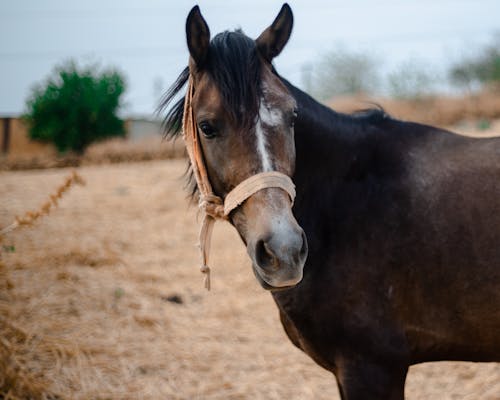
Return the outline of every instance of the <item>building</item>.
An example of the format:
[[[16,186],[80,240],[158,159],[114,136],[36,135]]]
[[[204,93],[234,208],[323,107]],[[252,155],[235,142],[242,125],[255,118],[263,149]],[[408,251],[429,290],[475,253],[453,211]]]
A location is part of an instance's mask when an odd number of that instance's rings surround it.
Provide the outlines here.
[[[53,145],[29,139],[28,127],[21,117],[9,115],[0,115],[0,154],[4,156],[15,157],[19,156],[24,157],[51,155],[55,153],[55,149]],[[146,118],[129,118],[125,120],[126,137],[132,141],[137,141],[149,137],[161,135],[161,126],[160,122]]]

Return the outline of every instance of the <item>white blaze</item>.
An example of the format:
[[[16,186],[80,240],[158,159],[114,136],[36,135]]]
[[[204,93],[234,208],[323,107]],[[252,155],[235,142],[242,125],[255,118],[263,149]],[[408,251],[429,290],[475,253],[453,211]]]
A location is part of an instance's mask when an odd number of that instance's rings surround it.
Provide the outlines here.
[[[281,121],[281,112],[278,110],[268,108],[263,98],[260,102],[259,113],[256,125],[257,148],[262,164],[263,173],[264,172],[272,171],[272,161],[268,149],[268,144],[265,132],[263,128],[263,124],[271,127],[278,126]]]

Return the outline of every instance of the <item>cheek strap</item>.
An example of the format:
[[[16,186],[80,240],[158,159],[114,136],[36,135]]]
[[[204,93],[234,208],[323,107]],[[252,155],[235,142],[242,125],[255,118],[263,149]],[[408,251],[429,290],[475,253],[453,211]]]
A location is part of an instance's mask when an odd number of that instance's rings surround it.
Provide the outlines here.
[[[224,201],[214,194],[208,176],[199,139],[196,123],[192,106],[194,91],[192,75],[189,76],[188,88],[184,103],[183,126],[183,136],[193,173],[199,193],[199,207],[203,215],[203,220],[199,235],[199,244],[202,265],[200,269],[205,275],[205,287],[210,291],[210,269],[208,265],[211,238],[214,224],[217,219],[227,220],[229,214],[251,196],[262,189],[271,188],[280,188],[287,192],[293,205],[296,193],[295,186],[290,177],[282,173],[275,171],[259,173],[248,178],[243,181],[227,194]]]

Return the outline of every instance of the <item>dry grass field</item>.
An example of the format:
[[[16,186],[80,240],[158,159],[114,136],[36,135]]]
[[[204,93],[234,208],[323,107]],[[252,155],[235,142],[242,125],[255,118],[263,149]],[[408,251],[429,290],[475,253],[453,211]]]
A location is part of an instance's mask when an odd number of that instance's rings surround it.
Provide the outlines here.
[[[289,342],[282,329],[271,296],[259,287],[253,276],[244,248],[235,232],[228,224],[218,223],[215,229],[211,257],[212,273],[212,292],[205,292],[198,266],[196,209],[187,205],[181,177],[185,167],[185,159],[79,167],[78,171],[88,185],[72,187],[49,216],[36,222],[35,226],[16,230],[3,238],[0,274],[0,398],[17,399],[339,399],[334,377],[316,365]],[[407,378],[407,399],[469,399],[498,400],[500,396],[500,365],[444,362],[413,366]],[[14,216],[38,207],[69,173],[68,169],[0,172],[0,228],[8,225]]]
[[[372,107],[376,104],[383,107],[385,111],[396,118],[444,127],[448,126],[459,125],[464,121],[482,121],[498,119],[500,115],[500,98],[498,89],[490,89],[474,94],[459,97],[439,96],[431,96],[422,98],[404,99],[396,99],[358,95],[339,96],[328,102],[329,106],[340,112],[351,112]]]

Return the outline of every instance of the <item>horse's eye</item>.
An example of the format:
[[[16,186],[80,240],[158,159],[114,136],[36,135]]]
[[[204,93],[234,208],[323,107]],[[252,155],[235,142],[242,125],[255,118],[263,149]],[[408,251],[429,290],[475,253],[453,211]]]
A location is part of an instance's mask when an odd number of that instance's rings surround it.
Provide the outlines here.
[[[216,131],[214,127],[209,123],[205,121],[204,121],[199,124],[199,127],[205,137],[209,139],[214,138],[216,135]]]
[[[295,108],[293,111],[291,122],[291,126],[294,127],[295,121],[298,115],[298,110]]]

